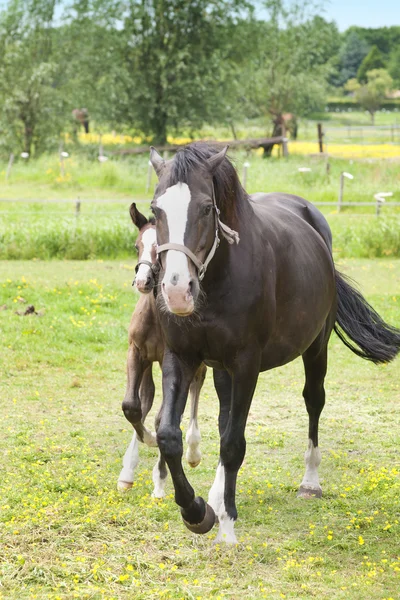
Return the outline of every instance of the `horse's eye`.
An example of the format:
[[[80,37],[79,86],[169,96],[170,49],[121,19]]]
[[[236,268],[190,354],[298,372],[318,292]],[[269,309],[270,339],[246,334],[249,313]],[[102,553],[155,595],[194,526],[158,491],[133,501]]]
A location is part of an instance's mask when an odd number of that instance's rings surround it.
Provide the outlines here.
[[[213,206],[210,204],[203,207],[203,211],[202,211],[204,216],[207,216],[211,213]]]
[[[135,244],[135,246],[134,246],[137,253],[139,250],[139,248],[137,244]]]

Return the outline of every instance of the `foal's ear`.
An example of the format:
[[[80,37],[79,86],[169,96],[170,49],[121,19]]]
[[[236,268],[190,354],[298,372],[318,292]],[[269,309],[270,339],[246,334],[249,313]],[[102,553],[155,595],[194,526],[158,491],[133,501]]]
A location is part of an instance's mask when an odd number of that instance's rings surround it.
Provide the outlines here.
[[[229,146],[227,145],[219,152],[210,157],[207,161],[210,171],[213,174],[225,158]]]
[[[129,210],[131,218],[133,222],[140,231],[148,222],[147,218],[142,214],[140,213],[136,207],[136,203],[132,203]]]
[[[155,148],[151,146],[150,151],[150,161],[157,174],[158,178],[160,178],[165,166],[165,162],[164,160],[160,155]]]

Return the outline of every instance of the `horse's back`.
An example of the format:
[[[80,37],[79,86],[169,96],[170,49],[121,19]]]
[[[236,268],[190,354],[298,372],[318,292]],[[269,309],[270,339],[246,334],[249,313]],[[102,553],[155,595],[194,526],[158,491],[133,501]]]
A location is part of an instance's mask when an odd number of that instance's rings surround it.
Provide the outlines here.
[[[301,197],[286,193],[272,192],[274,193],[256,193],[250,196],[250,198],[256,211],[258,206],[262,210],[266,210],[272,217],[275,216],[285,222],[285,215],[288,211],[294,214],[309,224],[316,231],[321,235],[330,252],[332,252],[332,236],[330,228],[325,218],[322,214],[312,203]]]

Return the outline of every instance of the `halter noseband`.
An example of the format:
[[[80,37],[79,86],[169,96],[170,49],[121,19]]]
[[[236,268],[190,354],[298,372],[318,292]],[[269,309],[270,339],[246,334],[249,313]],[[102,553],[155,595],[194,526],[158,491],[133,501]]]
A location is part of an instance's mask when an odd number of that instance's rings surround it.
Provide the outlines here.
[[[198,278],[201,282],[205,275],[207,269],[219,245],[220,241],[219,232],[231,244],[236,243],[238,244],[240,239],[238,233],[222,223],[219,217],[220,211],[216,204],[214,184],[213,183],[212,192],[212,199],[215,218],[215,233],[214,242],[203,264],[190,249],[183,245],[174,243],[166,243],[157,247],[157,254],[158,260],[161,253],[170,250],[178,251],[184,253],[193,263],[196,267],[198,272]]]
[[[137,262],[135,269],[135,272],[137,275],[140,265],[145,265],[149,267],[151,271],[154,278],[156,278],[159,272],[160,268],[160,266],[158,262],[154,263],[152,263],[149,261],[142,259]],[[132,283],[132,286],[134,286],[136,280],[136,276]]]

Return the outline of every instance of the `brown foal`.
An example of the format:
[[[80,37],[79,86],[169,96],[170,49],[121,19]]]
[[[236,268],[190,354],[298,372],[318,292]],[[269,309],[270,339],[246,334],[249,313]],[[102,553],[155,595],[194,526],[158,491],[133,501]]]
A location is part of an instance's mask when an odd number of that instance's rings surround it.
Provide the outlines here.
[[[155,448],[157,443],[155,434],[147,429],[143,423],[153,404],[155,389],[152,373],[153,363],[158,362],[161,366],[164,354],[164,344],[156,308],[156,302],[153,291],[155,283],[156,245],[156,232],[154,223],[139,212],[133,202],[130,208],[130,214],[133,222],[139,230],[136,245],[138,256],[135,281],[137,289],[141,294],[131,318],[129,329],[129,347],[127,361],[127,387],[123,404],[124,413],[139,424],[123,459],[123,466],[118,479],[118,489],[122,491],[131,488],[134,480],[134,472],[139,460],[139,441]],[[199,368],[190,386],[191,408],[189,428],[186,437],[188,446],[186,454],[187,461],[191,467],[196,467],[201,462],[201,454],[199,447],[201,437],[197,421],[198,405],[200,393],[206,373],[206,367],[203,363]],[[153,471],[153,497],[165,497],[165,484],[167,473],[165,460],[160,455]]]

